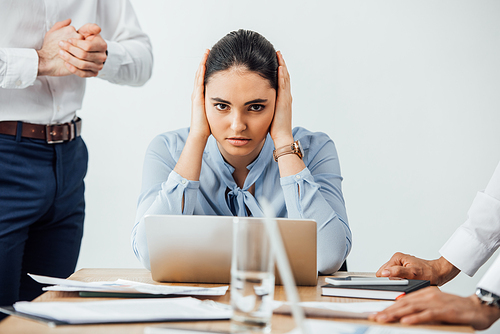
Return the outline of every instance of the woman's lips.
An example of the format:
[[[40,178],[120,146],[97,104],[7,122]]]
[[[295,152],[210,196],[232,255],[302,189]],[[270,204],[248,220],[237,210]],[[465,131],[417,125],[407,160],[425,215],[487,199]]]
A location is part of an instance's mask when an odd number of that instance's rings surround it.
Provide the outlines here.
[[[251,139],[243,138],[227,138],[227,141],[231,144],[235,146],[243,146],[247,144],[250,140]]]

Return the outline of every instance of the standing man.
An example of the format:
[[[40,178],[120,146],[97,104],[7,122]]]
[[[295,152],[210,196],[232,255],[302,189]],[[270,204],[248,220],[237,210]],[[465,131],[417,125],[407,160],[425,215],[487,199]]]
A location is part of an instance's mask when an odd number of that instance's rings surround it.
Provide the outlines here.
[[[151,76],[153,60],[150,39],[141,29],[129,0],[50,0],[0,0],[0,116],[0,305],[10,305],[19,300],[32,300],[42,292],[39,285],[26,275],[32,273],[66,278],[74,271],[79,254],[84,222],[84,179],[87,169],[87,149],[80,135],[83,122],[75,114],[81,107],[87,77],[97,77],[114,83],[135,86],[142,86]],[[107,134],[100,134],[104,142]]]

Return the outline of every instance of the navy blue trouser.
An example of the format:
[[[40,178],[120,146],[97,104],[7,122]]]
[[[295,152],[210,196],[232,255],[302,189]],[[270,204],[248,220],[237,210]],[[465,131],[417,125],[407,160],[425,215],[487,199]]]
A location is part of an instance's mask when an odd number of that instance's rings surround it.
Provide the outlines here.
[[[83,229],[85,203],[84,198],[84,179],[87,170],[88,154],[85,144],[79,136],[73,141],[57,144],[48,144],[41,140],[24,138],[0,134],[0,306],[11,305],[18,300],[31,300],[42,293],[41,285],[32,280],[26,273],[45,275],[65,278],[74,272],[79,253]]]

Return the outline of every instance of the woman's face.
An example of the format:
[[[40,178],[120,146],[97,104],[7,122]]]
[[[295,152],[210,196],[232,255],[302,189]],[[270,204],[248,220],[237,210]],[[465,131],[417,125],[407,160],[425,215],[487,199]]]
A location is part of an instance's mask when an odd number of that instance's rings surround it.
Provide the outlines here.
[[[206,113],[212,134],[218,142],[219,149],[227,162],[234,166],[248,165],[257,157],[264,144],[271,123],[274,115],[276,95],[276,90],[271,87],[269,81],[258,74],[245,69],[233,67],[227,70],[218,72],[211,76],[205,88],[205,101]]]

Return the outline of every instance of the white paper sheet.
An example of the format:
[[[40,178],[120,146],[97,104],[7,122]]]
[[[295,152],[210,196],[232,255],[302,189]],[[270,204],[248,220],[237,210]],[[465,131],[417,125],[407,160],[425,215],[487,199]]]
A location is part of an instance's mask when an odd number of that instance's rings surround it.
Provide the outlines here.
[[[393,301],[382,301],[378,302],[356,302],[352,303],[330,302],[302,302],[298,304],[304,309],[307,316],[318,317],[356,318],[361,319],[367,319],[370,314],[381,311],[394,303]],[[286,314],[290,313],[290,307],[285,303],[275,301],[273,306],[275,307],[274,312]]]
[[[215,333],[222,334],[231,334],[231,332],[225,331],[207,331],[195,329],[176,328],[165,326],[149,326],[144,329],[144,334],[217,334]]]
[[[42,288],[46,291],[81,291],[104,292],[133,293],[142,293],[162,295],[169,295],[173,294],[182,295],[191,295],[222,296],[227,292],[229,286],[225,286],[210,288],[186,286],[177,286],[157,285],[119,279],[115,281],[85,282],[28,274],[31,277],[36,281],[43,284],[55,284],[54,286]]]
[[[95,323],[130,322],[168,321],[175,320],[198,320],[221,319],[230,319],[232,312],[230,306],[209,300],[202,301],[191,297],[181,297],[183,298],[163,299],[131,299],[89,302],[18,302],[14,304],[15,311],[37,316],[66,322],[72,324]]]
[[[445,334],[460,334],[457,332],[448,332],[429,330],[418,328],[408,328],[389,326],[370,326],[342,323],[333,321],[317,320],[307,320],[308,325],[312,330],[312,334],[326,334],[324,333],[333,334]],[[296,328],[287,334],[301,334],[300,330]]]

